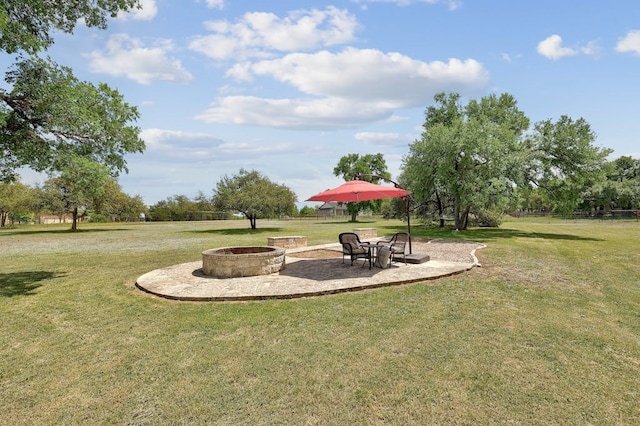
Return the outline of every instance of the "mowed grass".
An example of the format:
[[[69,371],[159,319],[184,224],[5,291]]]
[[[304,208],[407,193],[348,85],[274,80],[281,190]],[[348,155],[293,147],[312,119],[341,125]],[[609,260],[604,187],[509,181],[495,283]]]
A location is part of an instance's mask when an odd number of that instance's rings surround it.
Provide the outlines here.
[[[258,229],[251,232],[246,221],[80,225],[80,232],[69,233],[66,226],[28,226],[0,230],[0,424],[324,424],[640,424],[640,221],[512,220],[497,229],[477,229],[461,232],[413,226],[414,237],[476,240],[489,246],[477,253],[483,266],[457,276],[415,284],[314,298],[235,303],[200,303],[168,301],[142,293],[133,286],[137,277],[156,268],[200,259],[201,250],[230,245],[264,245],[269,235],[307,235],[310,245],[336,242],[338,233],[357,227],[377,227],[379,236],[406,229],[402,221],[366,220],[355,225],[342,221],[258,221]]]

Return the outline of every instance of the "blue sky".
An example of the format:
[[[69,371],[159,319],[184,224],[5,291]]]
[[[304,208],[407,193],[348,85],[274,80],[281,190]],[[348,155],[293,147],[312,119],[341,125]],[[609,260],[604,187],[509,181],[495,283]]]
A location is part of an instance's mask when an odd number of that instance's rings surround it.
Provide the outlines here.
[[[240,169],[257,170],[276,183],[285,184],[296,193],[300,202],[343,181],[331,172],[343,155],[382,153],[395,180],[399,176],[402,159],[409,151],[409,145],[420,136],[425,110],[437,92],[459,92],[464,100],[507,91],[533,122],[567,116],[586,119],[598,136],[596,145],[613,149],[615,157],[628,154],[640,159],[640,4],[637,0],[525,1],[495,0],[369,0],[317,1],[141,0],[142,9],[111,21],[106,32],[79,26],[73,35],[59,34],[49,53],[57,62],[72,67],[79,78],[117,88],[130,103],[138,106],[142,117],[138,123],[147,146],[144,154],[126,156],[130,171],[118,179],[127,194],[141,195],[147,205],[174,195],[195,196],[199,190],[209,195],[222,176],[236,174]],[[25,171],[22,182],[31,183],[39,178]]]

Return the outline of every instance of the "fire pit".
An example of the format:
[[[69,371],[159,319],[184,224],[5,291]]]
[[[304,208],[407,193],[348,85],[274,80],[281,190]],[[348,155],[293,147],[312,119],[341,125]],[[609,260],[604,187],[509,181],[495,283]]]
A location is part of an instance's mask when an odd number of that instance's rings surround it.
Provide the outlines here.
[[[202,252],[203,259],[202,264],[202,270],[203,274],[219,278],[233,278],[272,274],[285,268],[285,250],[277,247],[263,246],[249,246],[247,247],[229,247],[214,249],[210,249]]]

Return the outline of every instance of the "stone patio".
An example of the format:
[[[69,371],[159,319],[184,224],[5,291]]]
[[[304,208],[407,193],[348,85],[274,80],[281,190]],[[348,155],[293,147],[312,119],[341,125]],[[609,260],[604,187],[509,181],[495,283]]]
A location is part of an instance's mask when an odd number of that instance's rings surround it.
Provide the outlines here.
[[[371,268],[360,259],[351,266],[348,258],[343,260],[339,243],[286,250],[286,267],[279,272],[268,275],[237,278],[215,278],[202,274],[202,260],[165,267],[149,272],[139,277],[135,285],[143,291],[168,299],[192,301],[235,301],[307,297],[424,281],[460,273],[479,265],[475,251],[486,246],[478,243],[432,240],[412,242],[412,253],[428,254],[431,259],[425,263],[405,265],[402,261],[394,261],[389,269]]]

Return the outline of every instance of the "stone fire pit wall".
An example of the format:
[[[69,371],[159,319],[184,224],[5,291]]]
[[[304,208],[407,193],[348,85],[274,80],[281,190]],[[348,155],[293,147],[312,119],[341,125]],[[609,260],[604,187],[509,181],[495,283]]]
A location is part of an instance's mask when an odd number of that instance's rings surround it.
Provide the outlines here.
[[[285,250],[281,248],[261,246],[253,246],[251,247],[229,247],[214,249],[210,249],[202,252],[203,260],[202,272],[206,275],[218,278],[233,278],[272,274],[285,268]]]

